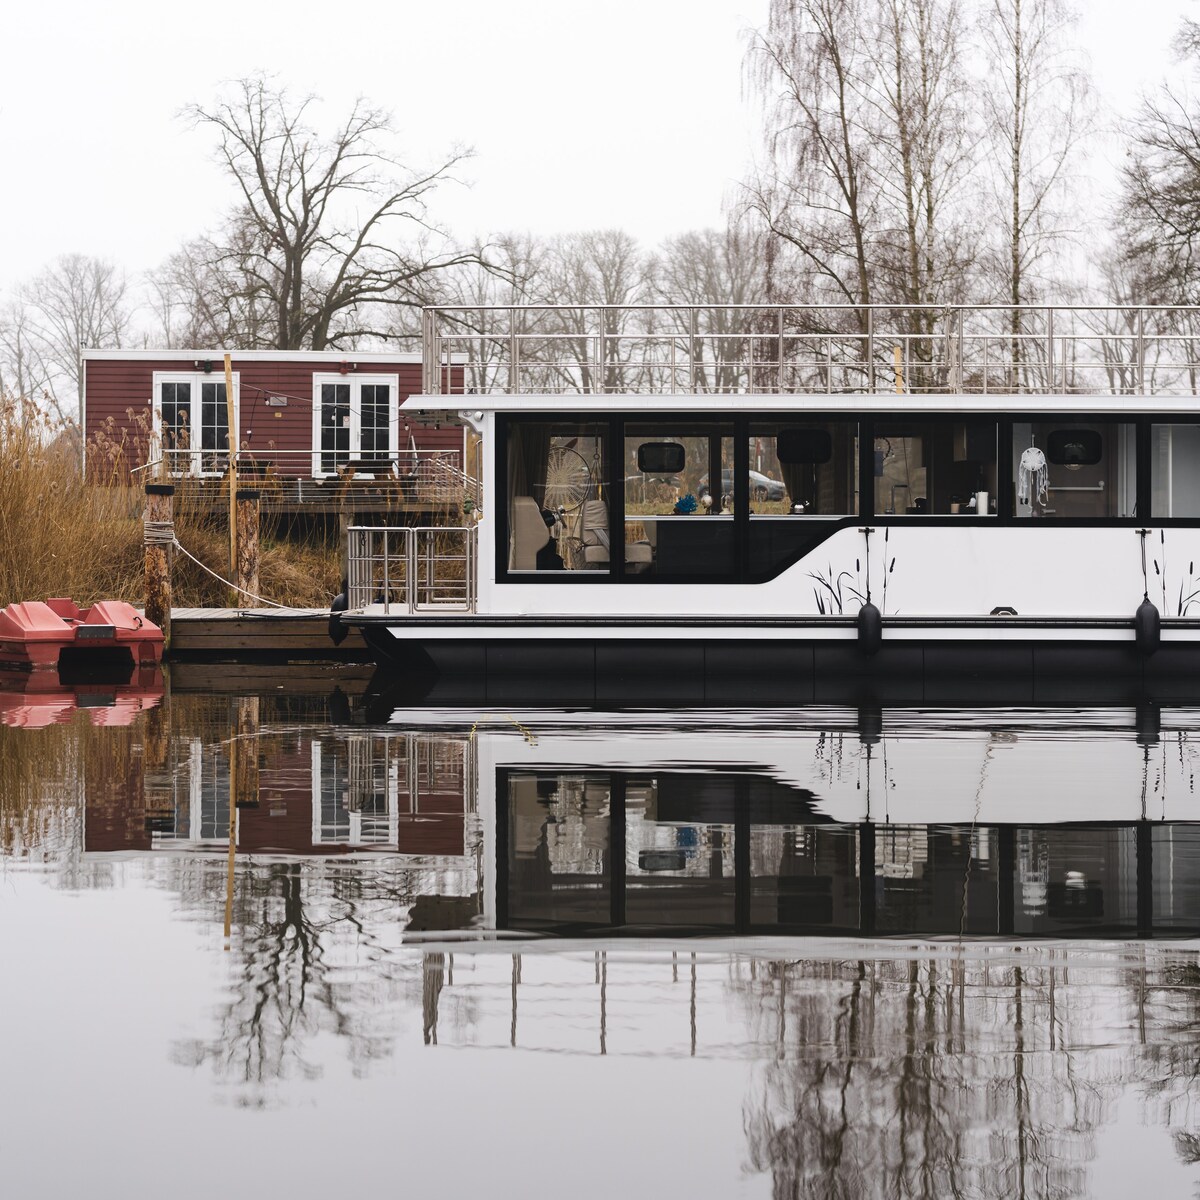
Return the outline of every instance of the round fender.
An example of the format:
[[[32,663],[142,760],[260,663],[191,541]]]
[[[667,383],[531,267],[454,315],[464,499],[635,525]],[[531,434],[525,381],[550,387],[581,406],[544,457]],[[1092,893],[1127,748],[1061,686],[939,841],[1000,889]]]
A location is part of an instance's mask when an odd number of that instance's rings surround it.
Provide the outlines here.
[[[1139,606],[1135,614],[1135,639],[1137,648],[1140,653],[1147,656],[1151,655],[1160,647],[1161,621],[1159,612],[1155,605],[1146,598]]]
[[[857,619],[858,641],[861,651],[867,655],[874,655],[879,650],[882,639],[882,615],[878,607],[868,600],[860,608]]]
[[[336,596],[331,604],[328,628],[329,636],[335,646],[339,645],[348,637],[349,631],[341,622],[339,614],[348,608],[348,597],[344,592]]]

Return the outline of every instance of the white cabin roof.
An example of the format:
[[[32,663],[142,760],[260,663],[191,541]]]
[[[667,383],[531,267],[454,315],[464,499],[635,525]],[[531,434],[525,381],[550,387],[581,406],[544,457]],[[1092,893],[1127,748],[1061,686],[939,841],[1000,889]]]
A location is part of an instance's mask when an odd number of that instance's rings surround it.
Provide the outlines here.
[[[470,414],[492,412],[564,415],[603,414],[635,411],[733,415],[743,412],[831,413],[864,414],[994,415],[998,413],[1043,414],[1078,414],[1082,417],[1165,415],[1200,420],[1200,400],[1197,396],[1016,394],[848,394],[772,393],[726,394],[519,394],[491,393],[475,395],[413,395],[405,403],[405,411]]]

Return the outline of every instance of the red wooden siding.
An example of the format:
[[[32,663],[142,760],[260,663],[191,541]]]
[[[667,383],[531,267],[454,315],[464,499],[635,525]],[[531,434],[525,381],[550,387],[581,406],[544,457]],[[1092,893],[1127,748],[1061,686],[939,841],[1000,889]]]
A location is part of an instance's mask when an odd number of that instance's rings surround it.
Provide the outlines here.
[[[296,452],[273,457],[273,451],[313,451],[313,375],[339,373],[339,362],[240,359],[234,354],[232,366],[240,382],[239,443],[251,453],[271,461],[279,475],[311,475],[311,460]],[[132,441],[140,430],[149,429],[152,409],[153,376],[157,373],[196,373],[195,357],[174,360],[141,358],[132,353],[129,358],[85,360],[85,434],[89,439],[109,427]],[[421,391],[421,364],[412,362],[360,361],[349,377],[382,374],[399,376],[400,450],[408,448],[410,432],[418,449],[462,450],[463,428],[444,425],[439,429],[406,421],[402,402]],[[287,397],[287,407],[266,407],[267,395]],[[223,381],[222,358],[214,356],[212,378]]]

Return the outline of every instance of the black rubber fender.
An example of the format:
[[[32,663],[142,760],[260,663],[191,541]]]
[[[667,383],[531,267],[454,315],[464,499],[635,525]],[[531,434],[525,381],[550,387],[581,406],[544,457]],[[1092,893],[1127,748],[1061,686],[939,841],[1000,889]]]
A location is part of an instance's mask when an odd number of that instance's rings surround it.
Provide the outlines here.
[[[869,656],[876,654],[880,648],[882,640],[882,615],[878,607],[868,600],[860,608],[857,619],[858,643],[863,653]]]
[[[339,614],[347,610],[349,606],[348,597],[344,591],[337,595],[331,604],[328,628],[329,636],[335,646],[339,646],[349,634],[349,630],[342,623]]]
[[[1145,656],[1153,655],[1159,647],[1161,638],[1161,621],[1159,609],[1146,597],[1135,612],[1135,640],[1138,651]]]

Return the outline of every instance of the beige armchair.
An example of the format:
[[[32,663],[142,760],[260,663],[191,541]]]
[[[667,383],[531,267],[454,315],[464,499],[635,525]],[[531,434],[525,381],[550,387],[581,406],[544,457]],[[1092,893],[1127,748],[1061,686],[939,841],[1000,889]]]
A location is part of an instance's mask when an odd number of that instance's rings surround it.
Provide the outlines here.
[[[605,567],[610,563],[610,536],[607,504],[602,500],[586,501],[583,511],[583,529],[582,538],[585,562],[590,566]],[[624,543],[624,560],[631,573],[641,573],[649,570],[653,560],[653,549],[650,540]]]
[[[509,570],[534,570],[537,566],[537,553],[550,541],[550,531],[544,521],[539,507],[533,497],[517,496],[513,498],[510,560]]]

